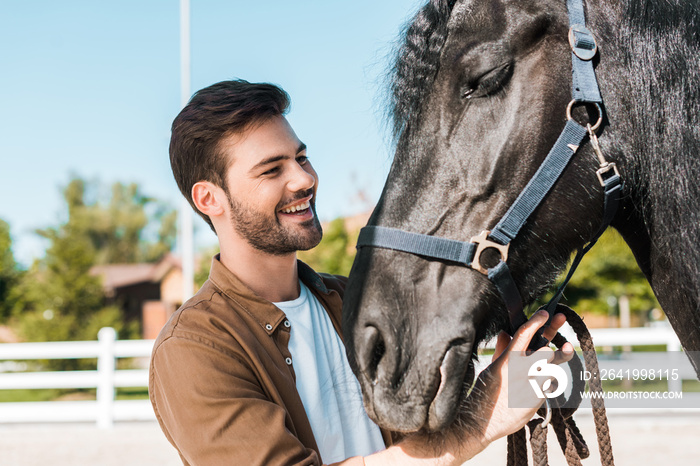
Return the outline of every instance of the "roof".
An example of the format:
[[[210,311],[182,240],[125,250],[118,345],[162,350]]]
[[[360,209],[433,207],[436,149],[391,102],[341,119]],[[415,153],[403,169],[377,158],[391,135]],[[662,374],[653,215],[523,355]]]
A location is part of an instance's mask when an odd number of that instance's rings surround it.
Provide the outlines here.
[[[159,262],[155,263],[117,264],[110,264],[91,267],[90,274],[94,276],[101,276],[103,283],[103,287],[108,290],[113,290],[123,287],[143,283],[158,283],[173,269],[182,269],[180,261],[171,254],[167,254]]]

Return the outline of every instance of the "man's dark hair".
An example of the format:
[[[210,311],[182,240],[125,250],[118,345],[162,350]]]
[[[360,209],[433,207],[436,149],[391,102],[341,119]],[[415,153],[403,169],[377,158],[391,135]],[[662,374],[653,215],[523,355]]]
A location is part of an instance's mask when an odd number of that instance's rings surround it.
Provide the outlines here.
[[[226,174],[229,162],[226,156],[220,149],[220,142],[226,136],[244,131],[253,125],[262,123],[273,116],[283,115],[289,108],[289,95],[278,86],[266,83],[250,83],[244,80],[232,80],[220,82],[200,90],[196,93],[175,119],[173,123],[169,150],[171,167],[179,189],[198,214],[214,229],[211,220],[197,209],[192,198],[191,191],[194,184],[200,181],[208,181],[228,191],[226,185]]]

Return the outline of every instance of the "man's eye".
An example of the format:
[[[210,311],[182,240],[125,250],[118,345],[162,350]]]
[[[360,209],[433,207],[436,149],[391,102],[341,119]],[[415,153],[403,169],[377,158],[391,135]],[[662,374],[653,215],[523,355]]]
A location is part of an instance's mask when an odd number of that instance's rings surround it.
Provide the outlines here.
[[[278,167],[274,167],[262,173],[262,175],[272,175],[278,173],[280,168],[277,166]]]
[[[296,160],[300,165],[304,165],[308,161],[308,157],[305,155],[299,155],[301,156],[297,156]]]

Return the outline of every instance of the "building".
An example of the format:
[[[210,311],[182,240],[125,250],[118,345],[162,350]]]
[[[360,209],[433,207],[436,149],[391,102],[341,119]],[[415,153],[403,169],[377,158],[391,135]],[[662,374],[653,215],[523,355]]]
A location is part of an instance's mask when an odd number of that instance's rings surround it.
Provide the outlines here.
[[[91,274],[102,278],[102,283],[107,299],[123,309],[125,319],[129,321],[138,320],[141,324],[143,338],[148,339],[155,338],[172,313],[183,303],[182,268],[181,261],[169,253],[156,263],[114,264],[96,266],[91,269]]]

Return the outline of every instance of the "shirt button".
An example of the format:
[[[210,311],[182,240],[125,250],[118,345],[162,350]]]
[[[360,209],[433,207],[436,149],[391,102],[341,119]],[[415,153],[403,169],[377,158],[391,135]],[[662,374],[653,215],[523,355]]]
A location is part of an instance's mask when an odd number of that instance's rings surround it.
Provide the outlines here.
[[[288,357],[285,360],[285,361],[287,365],[291,365],[292,363],[292,359]]]
[[[284,321],[284,326],[288,328],[291,327],[291,323],[287,320]]]
[[[266,324],[265,326],[266,330],[271,331],[273,327],[272,326],[271,324]]]

